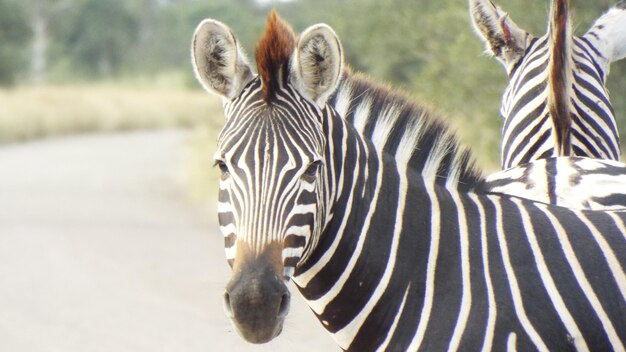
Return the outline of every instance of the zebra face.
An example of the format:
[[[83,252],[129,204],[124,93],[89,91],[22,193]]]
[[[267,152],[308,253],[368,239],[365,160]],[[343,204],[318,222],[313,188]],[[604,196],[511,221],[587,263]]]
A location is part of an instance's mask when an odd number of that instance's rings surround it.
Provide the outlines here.
[[[324,191],[324,179],[323,142],[320,123],[309,116],[301,116],[306,110],[294,110],[292,104],[276,104],[270,107],[260,98],[253,103],[248,99],[249,106],[230,117],[218,141],[218,149],[215,160],[221,171],[218,212],[219,224],[225,238],[226,256],[234,274],[225,292],[225,304],[227,313],[233,318],[240,331],[254,331],[245,337],[252,342],[264,342],[278,334],[289,307],[289,293],[285,285],[301,258],[314,230],[321,228],[323,206],[320,197]],[[257,77],[250,87],[250,94],[260,95],[260,81]],[[231,104],[239,104],[238,98],[226,106],[228,111]],[[301,106],[315,107],[300,101]],[[263,327],[259,328],[259,321],[264,321]]]
[[[221,173],[218,209],[219,224],[225,239],[226,259],[234,272],[224,294],[225,310],[242,336],[251,343],[265,343],[280,333],[289,308],[290,296],[286,285],[297,265],[305,259],[317,242],[324,226],[328,198],[324,121],[333,111],[325,102],[338,85],[342,64],[341,47],[335,34],[326,24],[309,27],[297,40],[289,27],[272,12],[263,37],[257,47],[256,58],[259,75],[253,74],[231,31],[222,23],[212,20],[204,20],[196,30],[192,46],[193,63],[198,79],[206,89],[223,97],[226,122],[218,140],[215,162]]]
[[[321,228],[320,196],[324,191],[326,173],[324,172],[324,143],[321,121],[315,116],[321,112],[312,104],[299,98],[294,88],[287,86],[277,93],[281,102],[268,105],[263,99],[261,79],[256,78],[241,96],[225,105],[228,120],[219,137],[215,161],[221,172],[218,211],[219,225],[225,237],[226,258],[232,267],[247,260],[242,256],[259,255],[267,248],[279,246],[283,252],[278,254],[283,267],[278,274],[288,281],[304,251],[305,245],[309,243],[313,230]],[[238,107],[243,98],[247,105]]]

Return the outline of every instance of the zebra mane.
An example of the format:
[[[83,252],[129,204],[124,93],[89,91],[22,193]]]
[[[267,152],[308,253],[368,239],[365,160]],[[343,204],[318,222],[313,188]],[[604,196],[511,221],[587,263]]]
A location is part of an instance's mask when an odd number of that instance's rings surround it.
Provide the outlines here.
[[[478,186],[483,180],[482,174],[476,167],[469,149],[461,146],[457,138],[439,116],[406,95],[374,81],[361,74],[354,74],[348,69],[344,73],[341,83],[329,102],[346,121],[350,122],[363,137],[370,139],[379,151],[395,158],[399,167],[419,173],[426,179],[453,188],[469,190]]]
[[[548,79],[548,106],[554,127],[556,142],[555,144],[559,150],[559,155],[569,155],[571,148],[570,128],[571,124],[570,107],[570,96],[571,77],[572,43],[573,39],[569,14],[569,0],[553,0],[551,6],[551,13],[548,28],[548,36],[550,44],[549,78]]]

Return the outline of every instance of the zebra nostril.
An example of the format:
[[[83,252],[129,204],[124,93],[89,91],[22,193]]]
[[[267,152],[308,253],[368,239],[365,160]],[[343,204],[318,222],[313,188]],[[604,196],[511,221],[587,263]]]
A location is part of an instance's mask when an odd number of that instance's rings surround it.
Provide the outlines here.
[[[233,318],[234,316],[232,309],[230,300],[230,296],[228,292],[226,291],[224,294],[224,308],[226,313],[229,318]]]
[[[279,307],[278,313],[278,317],[282,318],[286,317],[289,311],[290,300],[290,296],[289,292],[285,292],[281,297],[281,301]]]

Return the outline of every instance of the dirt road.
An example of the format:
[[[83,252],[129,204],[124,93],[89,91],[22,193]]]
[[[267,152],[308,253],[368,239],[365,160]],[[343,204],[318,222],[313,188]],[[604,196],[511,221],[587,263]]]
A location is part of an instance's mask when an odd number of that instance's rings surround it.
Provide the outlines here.
[[[268,345],[258,347],[242,342],[223,313],[221,297],[229,273],[224,259],[222,239],[213,221],[214,216],[187,201],[177,173],[183,153],[184,131],[75,137],[0,148],[0,351],[25,352],[51,351],[78,352],[113,351],[117,352],[164,351],[337,351],[336,347],[295,291],[294,305],[282,336]]]

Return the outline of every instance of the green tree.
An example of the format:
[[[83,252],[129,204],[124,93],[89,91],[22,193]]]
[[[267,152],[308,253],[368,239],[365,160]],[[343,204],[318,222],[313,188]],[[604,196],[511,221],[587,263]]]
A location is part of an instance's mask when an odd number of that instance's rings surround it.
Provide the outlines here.
[[[127,59],[137,41],[139,30],[138,18],[128,9],[127,2],[120,0],[110,0],[106,1],[94,0],[87,0],[79,6],[71,10],[64,29],[63,45],[67,51],[76,67],[80,69],[82,73],[92,77],[102,77],[121,73],[127,63]]]
[[[0,85],[9,85],[14,84],[21,71],[25,69],[24,63],[27,54],[28,42],[30,33],[24,13],[20,7],[13,3],[5,0],[0,0]]]

